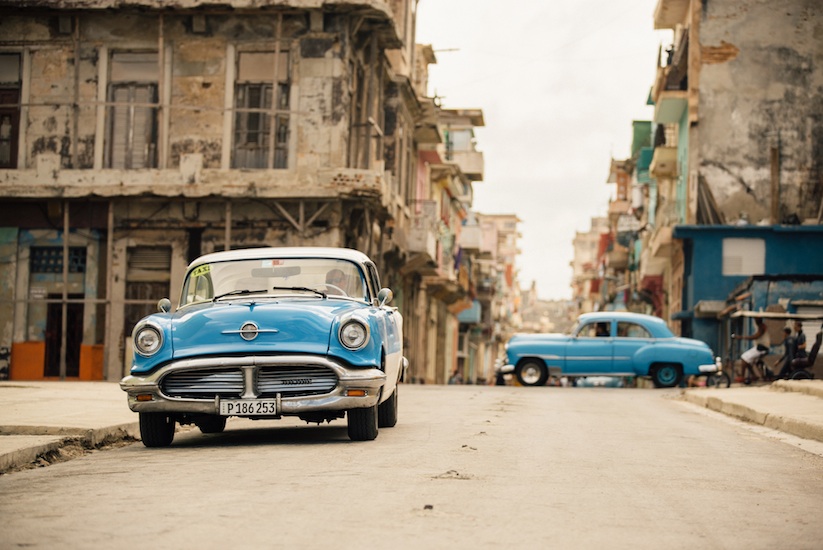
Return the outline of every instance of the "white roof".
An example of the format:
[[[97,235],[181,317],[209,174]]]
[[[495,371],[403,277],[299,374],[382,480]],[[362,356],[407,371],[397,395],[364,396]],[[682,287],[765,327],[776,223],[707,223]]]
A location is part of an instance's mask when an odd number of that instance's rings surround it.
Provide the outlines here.
[[[354,249],[330,247],[263,247],[257,248],[243,249],[212,253],[199,257],[189,265],[189,269],[202,264],[218,262],[275,258],[319,258],[342,259],[362,264],[371,262],[368,256]]]

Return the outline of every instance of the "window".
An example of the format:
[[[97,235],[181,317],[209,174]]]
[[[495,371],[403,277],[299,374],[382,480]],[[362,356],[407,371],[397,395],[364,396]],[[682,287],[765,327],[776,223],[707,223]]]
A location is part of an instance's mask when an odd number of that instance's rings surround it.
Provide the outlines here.
[[[759,275],[765,273],[765,256],[766,252],[765,241],[761,239],[749,239],[729,238],[723,240],[722,274],[725,276],[742,276]]]
[[[446,140],[447,160],[453,160],[453,153],[471,151],[474,149],[473,140],[473,132],[470,130],[448,130],[446,133]]]
[[[30,249],[30,269],[31,273],[48,274],[59,274],[63,273],[63,246],[46,246],[38,247],[32,246]],[[86,255],[87,251],[85,247],[69,247],[69,260],[68,273],[85,273],[86,269]]]
[[[127,302],[124,312],[124,332],[128,335],[139,320],[148,315],[157,311],[157,304],[159,299],[169,296],[170,287],[171,257],[171,247],[157,246],[139,246],[127,248],[126,298]]]
[[[635,323],[627,322],[618,322],[617,333],[618,337],[631,338],[644,338],[646,339],[651,338],[651,334],[643,327]]]
[[[106,157],[106,167],[120,169],[156,168],[157,147],[158,57],[156,53],[122,53],[112,54],[110,80],[108,91],[108,123]]]
[[[235,111],[234,144],[232,167],[261,169],[270,168],[287,168],[288,159],[290,83],[288,79],[289,69],[288,65],[289,59],[288,52],[281,51],[278,56],[273,52],[240,52],[237,59],[238,66],[235,93]]]
[[[0,54],[0,169],[17,169],[18,144],[20,113],[19,103],[20,99],[20,54]]]
[[[585,337],[610,337],[610,322],[606,321],[590,322],[581,327],[576,336]]]

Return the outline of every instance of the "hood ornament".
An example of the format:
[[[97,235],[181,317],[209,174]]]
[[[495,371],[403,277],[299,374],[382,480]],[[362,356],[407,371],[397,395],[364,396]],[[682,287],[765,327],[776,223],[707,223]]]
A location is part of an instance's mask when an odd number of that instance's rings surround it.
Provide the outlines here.
[[[246,321],[241,326],[239,330],[230,330],[222,331],[222,334],[238,334],[246,341],[251,341],[257,338],[260,333],[270,333],[275,334],[280,331],[276,329],[260,329],[256,323],[252,321]]]

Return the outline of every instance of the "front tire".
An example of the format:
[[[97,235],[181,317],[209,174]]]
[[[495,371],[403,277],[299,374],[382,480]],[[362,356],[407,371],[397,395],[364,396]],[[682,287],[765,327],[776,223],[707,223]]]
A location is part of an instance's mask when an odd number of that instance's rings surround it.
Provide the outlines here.
[[[141,412],[139,415],[139,422],[142,441],[145,447],[164,447],[168,446],[172,443],[174,436],[176,422],[169,416],[162,413],[145,413]]]
[[[349,438],[353,441],[368,441],[376,439],[378,432],[378,406],[376,403],[374,406],[367,408],[351,409],[347,411],[348,432]]]
[[[662,364],[655,368],[652,373],[652,380],[656,388],[668,388],[676,386],[681,382],[682,374],[679,366],[674,364]]]
[[[393,427],[396,425],[398,417],[398,399],[399,383],[395,388],[390,397],[384,402],[378,406],[378,428],[388,428]]]
[[[519,383],[524,386],[541,386],[545,385],[548,379],[549,373],[544,363],[536,360],[527,360],[518,364],[515,371],[515,375]]]

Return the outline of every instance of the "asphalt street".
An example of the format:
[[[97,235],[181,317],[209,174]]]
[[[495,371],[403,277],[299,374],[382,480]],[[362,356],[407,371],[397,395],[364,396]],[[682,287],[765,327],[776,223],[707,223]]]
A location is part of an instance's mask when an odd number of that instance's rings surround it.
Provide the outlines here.
[[[2,381],[0,385],[0,473],[70,458],[76,453],[139,438],[138,416],[129,410],[124,393],[116,382],[39,381],[35,382]],[[801,381],[780,381],[760,386],[733,386],[729,388],[691,388],[682,390],[681,399],[700,407],[801,438],[823,443],[823,380]],[[540,388],[522,388],[522,391],[540,391]]]

